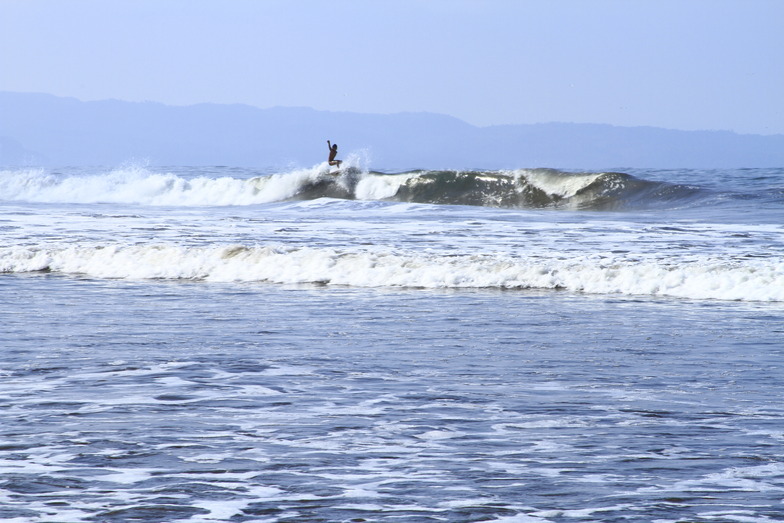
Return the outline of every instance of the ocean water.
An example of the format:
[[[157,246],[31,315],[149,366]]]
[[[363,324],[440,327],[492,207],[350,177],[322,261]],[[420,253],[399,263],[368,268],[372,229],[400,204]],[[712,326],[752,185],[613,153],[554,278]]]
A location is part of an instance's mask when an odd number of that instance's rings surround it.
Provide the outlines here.
[[[274,172],[225,167],[11,168],[0,174],[0,520],[24,522],[135,521],[255,521],[742,522],[784,521],[784,169],[569,172],[555,170],[375,172],[352,160],[337,176],[325,165]]]

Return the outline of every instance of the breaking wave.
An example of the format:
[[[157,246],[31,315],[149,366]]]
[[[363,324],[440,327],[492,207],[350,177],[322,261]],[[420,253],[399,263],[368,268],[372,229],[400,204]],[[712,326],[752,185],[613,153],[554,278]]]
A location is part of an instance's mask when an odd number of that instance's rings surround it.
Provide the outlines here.
[[[662,208],[697,205],[711,196],[711,192],[698,187],[646,180],[622,172],[568,172],[551,169],[522,169],[506,171],[451,171],[417,170],[394,174],[364,171],[355,167],[348,167],[338,174],[331,174],[326,163],[310,168],[259,176],[232,177],[186,176],[134,167],[95,174],[49,173],[40,169],[0,171],[0,200],[51,203],[113,203],[158,206],[217,206],[250,205],[290,200],[328,198],[379,200],[433,204],[470,205],[507,208],[541,208],[611,210]]]
[[[79,274],[100,278],[190,280],[220,282],[263,282],[289,284],[314,284],[365,287],[525,289],[558,289],[595,294],[666,296],[695,299],[758,301],[784,301],[784,286],[778,284],[784,277],[784,262],[776,257],[743,260],[706,256],[685,260],[653,259],[643,262],[621,256],[599,262],[590,255],[569,258],[521,257],[492,254],[470,255],[319,248],[276,245],[250,247],[239,245],[196,247],[163,245],[99,246],[21,246],[0,248],[0,272],[19,273],[42,271],[66,274]]]

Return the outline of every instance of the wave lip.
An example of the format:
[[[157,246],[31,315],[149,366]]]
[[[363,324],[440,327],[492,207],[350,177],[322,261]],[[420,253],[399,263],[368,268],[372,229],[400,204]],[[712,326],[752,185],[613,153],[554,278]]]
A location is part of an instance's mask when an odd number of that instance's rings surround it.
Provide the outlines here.
[[[223,282],[263,282],[293,284],[316,284],[367,287],[523,289],[557,289],[594,294],[665,296],[694,299],[783,302],[784,295],[784,262],[776,257],[729,261],[712,257],[694,258],[679,261],[665,260],[636,261],[619,258],[598,262],[591,256],[572,258],[515,257],[492,255],[443,255],[428,253],[345,250],[329,248],[298,248],[282,246],[242,246],[189,247],[166,245],[34,247],[0,247],[0,272],[11,273],[46,271],[102,278],[196,280]]]

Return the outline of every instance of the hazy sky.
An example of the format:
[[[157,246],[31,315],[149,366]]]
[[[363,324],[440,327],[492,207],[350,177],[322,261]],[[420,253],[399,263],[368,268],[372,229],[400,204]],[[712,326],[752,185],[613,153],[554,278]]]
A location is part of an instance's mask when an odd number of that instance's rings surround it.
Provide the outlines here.
[[[784,0],[0,0],[0,90],[48,93],[88,100],[115,99],[185,105],[203,102],[242,103],[259,107],[304,106],[324,110],[382,113],[429,111],[451,115],[476,125],[549,122],[590,122],[629,126],[648,125],[677,129],[710,129],[763,134],[784,133]]]

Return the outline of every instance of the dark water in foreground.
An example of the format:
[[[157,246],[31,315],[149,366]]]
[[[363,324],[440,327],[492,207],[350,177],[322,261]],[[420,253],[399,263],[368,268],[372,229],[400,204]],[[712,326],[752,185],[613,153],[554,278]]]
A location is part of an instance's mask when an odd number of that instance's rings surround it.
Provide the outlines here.
[[[0,278],[0,312],[4,329],[0,363],[0,518],[5,521],[503,521],[507,522],[616,521],[764,522],[784,520],[784,374],[784,310],[777,304],[580,295],[559,291],[434,290],[97,280],[48,275],[5,275]]]

